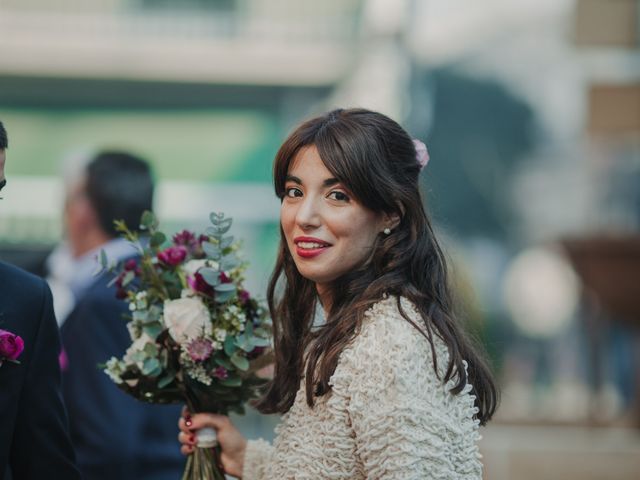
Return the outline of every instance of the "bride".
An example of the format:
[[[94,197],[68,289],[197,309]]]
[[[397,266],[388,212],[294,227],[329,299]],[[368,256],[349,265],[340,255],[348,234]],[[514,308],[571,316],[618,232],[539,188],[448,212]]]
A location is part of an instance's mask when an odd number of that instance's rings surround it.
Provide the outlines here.
[[[362,109],[335,110],[301,124],[281,146],[274,163],[275,190],[281,201],[281,244],[268,291],[269,304],[274,326],[275,375],[256,407],[263,413],[284,413],[273,447],[263,440],[247,441],[225,416],[203,413],[191,416],[186,412],[179,422],[182,452],[189,455],[195,446],[195,432],[202,427],[215,427],[222,452],[221,460],[227,473],[245,479],[329,478],[334,479],[396,478],[481,479],[482,469],[478,447],[478,427],[490,419],[496,407],[498,394],[489,369],[464,333],[459,321],[453,316],[445,260],[423,206],[417,177],[429,158],[423,143],[413,140],[397,123],[382,114]],[[326,322],[318,327],[312,323],[317,302],[324,311]]]

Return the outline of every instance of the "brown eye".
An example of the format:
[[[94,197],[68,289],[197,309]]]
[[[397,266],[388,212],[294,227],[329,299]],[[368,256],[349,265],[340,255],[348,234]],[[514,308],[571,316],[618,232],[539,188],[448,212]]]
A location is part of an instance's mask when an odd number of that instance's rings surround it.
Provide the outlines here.
[[[302,195],[302,193],[299,188],[291,187],[286,189],[285,194],[288,197],[294,198],[295,197],[301,197]]]
[[[343,192],[339,191],[331,191],[333,192],[329,193],[328,198],[335,200],[340,201],[348,202],[350,200],[348,196]]]

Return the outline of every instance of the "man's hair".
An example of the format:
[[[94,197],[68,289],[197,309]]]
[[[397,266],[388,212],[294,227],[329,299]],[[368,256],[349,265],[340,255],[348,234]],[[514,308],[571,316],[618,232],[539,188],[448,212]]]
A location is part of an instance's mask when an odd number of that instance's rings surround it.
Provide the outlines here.
[[[8,140],[7,133],[1,121],[0,123],[0,150],[4,150],[8,148]]]
[[[144,160],[129,153],[117,151],[103,151],[96,155],[86,168],[87,179],[86,188],[86,194],[97,215],[101,227],[105,233],[112,237],[118,236],[114,226],[114,220],[123,220],[131,230],[139,230],[141,216],[144,210],[152,210],[154,185],[150,165]]]

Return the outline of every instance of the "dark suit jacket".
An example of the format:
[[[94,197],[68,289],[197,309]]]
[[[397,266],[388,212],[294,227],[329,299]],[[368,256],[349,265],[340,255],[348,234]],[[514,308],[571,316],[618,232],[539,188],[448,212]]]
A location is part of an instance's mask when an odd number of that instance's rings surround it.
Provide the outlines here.
[[[60,375],[58,357],[60,348],[57,325],[53,314],[51,293],[44,281],[13,266],[0,262],[0,329],[7,330],[22,337],[25,347],[19,359],[20,365],[6,362],[0,367],[0,479],[10,472],[15,480],[45,479],[80,479],[79,474],[74,464],[74,455],[68,433],[67,419],[60,392]]]
[[[115,298],[115,288],[107,285],[111,275],[104,274],[87,290],[63,325],[61,331],[63,344],[68,360],[68,367],[63,372],[63,392],[69,413],[71,437],[76,451],[80,471],[86,480],[141,480],[145,479],[162,480],[173,480],[180,478],[186,459],[179,452],[177,421],[180,413],[180,405],[162,406],[143,403],[122,392],[98,366],[113,356],[121,357],[131,342],[123,315],[127,312],[127,303]]]

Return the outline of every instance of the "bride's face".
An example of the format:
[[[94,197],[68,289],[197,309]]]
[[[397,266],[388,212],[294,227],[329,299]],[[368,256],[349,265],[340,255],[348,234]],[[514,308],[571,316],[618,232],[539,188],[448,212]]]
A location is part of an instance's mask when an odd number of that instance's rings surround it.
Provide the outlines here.
[[[370,254],[376,238],[385,227],[383,216],[364,207],[352,195],[330,172],[323,163],[314,145],[301,150],[290,165],[285,186],[285,194],[281,207],[281,224],[289,250],[301,275],[315,283],[319,289],[360,265]]]

